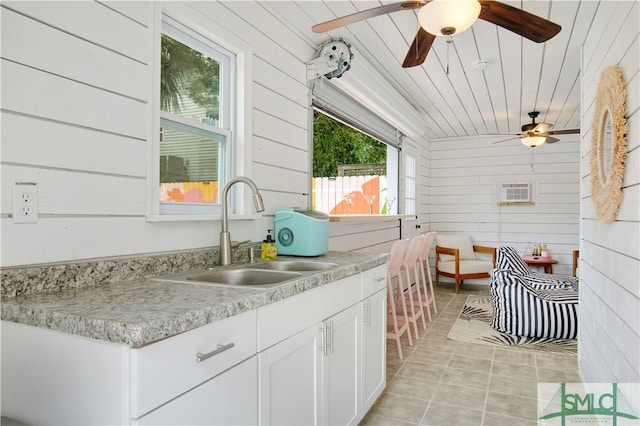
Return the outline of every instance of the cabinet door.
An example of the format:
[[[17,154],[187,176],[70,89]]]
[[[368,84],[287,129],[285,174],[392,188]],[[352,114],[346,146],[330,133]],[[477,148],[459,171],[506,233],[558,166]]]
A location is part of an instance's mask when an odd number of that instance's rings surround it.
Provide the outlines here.
[[[260,370],[259,377],[259,425],[303,425],[320,424],[322,396],[319,377],[323,354],[321,348],[323,334],[319,325],[315,325],[273,346],[258,354]]]
[[[237,425],[257,424],[258,416],[258,376],[256,355],[239,364],[162,406],[134,422],[134,424],[141,425]]]
[[[323,369],[323,390],[324,400],[323,415],[324,413],[323,424],[338,425],[357,424],[360,413],[360,399],[359,395],[360,371],[359,365],[360,349],[360,304],[357,304],[335,315],[324,321],[326,329],[328,347],[327,354],[324,358]]]
[[[361,358],[362,374],[362,417],[368,411],[384,389],[386,385],[386,290],[381,290],[368,298],[362,302],[362,354]]]

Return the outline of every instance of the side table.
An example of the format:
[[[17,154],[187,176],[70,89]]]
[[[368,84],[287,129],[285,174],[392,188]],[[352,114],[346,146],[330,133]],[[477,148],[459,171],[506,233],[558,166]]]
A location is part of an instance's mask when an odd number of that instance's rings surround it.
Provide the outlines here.
[[[550,257],[542,257],[536,256],[530,257],[528,256],[523,258],[524,262],[532,266],[543,266],[545,274],[552,274],[552,265],[558,263],[558,260],[555,260]]]

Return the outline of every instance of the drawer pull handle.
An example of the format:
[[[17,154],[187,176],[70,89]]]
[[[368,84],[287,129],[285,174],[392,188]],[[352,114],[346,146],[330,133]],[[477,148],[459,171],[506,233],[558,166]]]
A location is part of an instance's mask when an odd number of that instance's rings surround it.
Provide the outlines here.
[[[206,360],[216,355],[221,353],[234,347],[235,345],[234,343],[230,343],[226,345],[218,345],[216,349],[210,352],[205,354],[198,352],[196,356],[196,360],[198,363]]]

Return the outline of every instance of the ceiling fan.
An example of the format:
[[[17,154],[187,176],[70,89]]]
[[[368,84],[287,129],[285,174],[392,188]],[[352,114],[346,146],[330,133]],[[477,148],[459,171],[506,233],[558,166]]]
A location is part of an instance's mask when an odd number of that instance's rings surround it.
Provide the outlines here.
[[[319,33],[325,32],[377,16],[399,11],[420,9],[418,13],[418,19],[421,26],[402,65],[405,68],[421,65],[425,60],[430,49],[437,36],[450,36],[468,29],[479,18],[497,25],[535,42],[539,43],[547,41],[558,33],[562,29],[559,25],[525,11],[498,1],[488,0],[426,0],[422,1],[407,1],[389,4],[358,12],[318,24],[312,27],[312,31]]]
[[[548,123],[536,123],[535,119],[539,116],[539,111],[532,111],[527,114],[532,120],[532,122],[522,125],[521,130],[523,132],[508,139],[495,142],[492,143],[495,144],[500,143],[515,139],[516,137],[520,138],[523,145],[531,147],[535,147],[545,143],[554,143],[560,140],[551,136],[551,135],[574,134],[579,134],[581,129],[572,129],[550,130],[553,125]]]

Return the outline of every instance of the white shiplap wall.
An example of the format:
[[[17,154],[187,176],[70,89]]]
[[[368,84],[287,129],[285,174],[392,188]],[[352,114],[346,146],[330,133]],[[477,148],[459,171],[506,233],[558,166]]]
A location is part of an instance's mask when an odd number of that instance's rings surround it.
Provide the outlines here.
[[[148,116],[151,88],[149,78],[152,2],[2,2],[2,267],[214,246],[218,244],[219,221],[152,223],[146,221],[147,151],[151,133]],[[173,15],[198,24],[202,28],[215,28],[232,43],[236,41],[252,50],[253,81],[248,90],[252,94],[248,128],[254,132],[247,140],[248,157],[256,159],[245,172],[256,181],[264,196],[268,213],[283,205],[305,205],[308,184],[307,159],[307,94],[305,68],[301,57],[311,56],[313,46],[298,46],[293,54],[278,44],[290,36],[284,27],[277,28],[280,37],[262,32],[276,29],[260,23],[260,31],[221,3],[164,4]],[[40,198],[40,219],[36,225],[15,225],[9,217],[13,183],[19,181],[38,182]],[[273,223],[273,217],[267,216],[263,219],[234,221],[229,225],[234,239],[261,240]],[[254,12],[247,15],[259,17],[262,7],[253,3]],[[290,160],[284,165],[277,158]]]
[[[251,73],[246,95],[250,102],[243,126],[247,131],[244,174],[253,178],[262,192],[267,210],[265,215],[229,223],[233,239],[260,241],[273,225],[273,211],[280,206],[308,207],[311,163],[309,148],[310,104],[306,78],[306,62],[314,56],[317,47],[273,16],[270,4],[258,2],[43,2],[2,2],[2,119],[1,222],[3,267],[151,253],[217,246],[220,221],[146,222],[148,145],[155,131],[149,123],[151,88],[149,68],[154,14],[152,8],[161,4],[172,16],[203,29],[215,29],[217,35],[247,52]],[[384,251],[396,230],[387,227],[361,226],[349,229],[332,225],[332,249]],[[11,217],[13,183],[25,181],[38,183],[40,216],[37,224],[13,224]],[[366,88],[371,72],[363,65],[362,83]],[[407,105],[396,105],[399,111],[407,110]],[[358,74],[356,66],[350,72]]]
[[[510,245],[523,252],[529,242],[546,244],[554,259],[560,262],[553,268],[554,273],[571,274],[572,251],[578,248],[579,234],[580,185],[579,180],[579,135],[563,135],[560,142],[540,146],[532,149],[524,146],[517,139],[497,144],[491,144],[507,137],[472,137],[436,140],[431,142],[430,177],[428,204],[432,230],[442,233],[467,233],[477,244],[492,246]],[[497,183],[534,182],[534,205],[497,206]]]
[[[579,349],[580,369],[585,380],[589,382],[640,382],[640,39],[640,4],[636,2],[601,2],[593,26],[602,30],[589,35],[583,48],[582,93],[582,118],[584,133],[581,145],[581,173],[582,189],[580,261],[581,296]],[[603,224],[596,217],[590,194],[591,124],[595,106],[595,96],[601,71],[607,66],[620,65],[627,87],[627,116],[630,129],[627,136],[628,156],[623,185],[624,199],[615,223]]]

